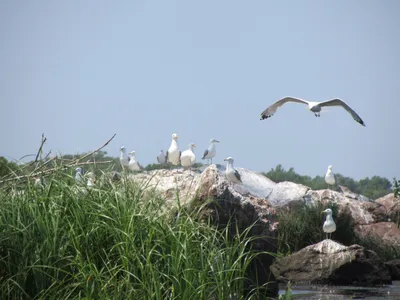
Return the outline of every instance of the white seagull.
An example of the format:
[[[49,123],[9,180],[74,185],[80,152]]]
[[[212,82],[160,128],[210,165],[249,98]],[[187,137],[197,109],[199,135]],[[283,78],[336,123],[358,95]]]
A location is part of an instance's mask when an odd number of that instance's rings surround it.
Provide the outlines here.
[[[82,169],[81,167],[78,167],[74,170],[76,171],[75,178],[75,183],[79,185],[84,185],[85,181],[85,180],[83,176]]]
[[[224,161],[227,161],[227,165],[225,175],[226,177],[229,182],[238,183],[242,183],[241,177],[239,173],[233,166],[233,161],[234,161],[232,157],[227,157],[229,158],[225,158]]]
[[[163,164],[162,165],[167,163],[167,159],[165,154],[164,154],[163,150],[160,150],[160,152],[157,157],[157,160],[159,164]]]
[[[219,143],[219,141],[213,138],[213,139],[210,140],[210,144],[208,148],[205,151],[203,155],[202,159],[210,159],[212,165],[212,158],[215,157],[216,153],[216,150],[215,143]]]
[[[328,185],[328,190],[330,187],[330,185],[335,185],[336,181],[336,177],[332,170],[332,166],[330,165],[329,164],[328,169],[325,176],[325,181]]]
[[[88,175],[87,186],[89,188],[91,188],[95,186],[95,176],[93,172],[90,172],[86,175]]]
[[[326,213],[326,219],[323,225],[323,230],[326,234],[326,238],[329,238],[329,233],[331,237],[331,233],[335,231],[336,231],[336,225],[333,219],[332,214],[332,210],[328,208],[328,209],[325,210],[321,212],[324,213]]]
[[[139,171],[143,168],[142,167],[136,159],[136,153],[135,151],[131,151],[130,153],[129,151],[129,164],[128,166],[131,171]]]
[[[181,165],[182,165],[184,169],[190,168],[194,165],[196,161],[196,157],[193,150],[197,146],[193,143],[189,144],[189,149],[182,152],[180,160],[181,160]]]
[[[173,135],[172,133],[172,139],[171,144],[166,154],[167,158],[167,162],[169,162],[173,164],[174,165],[179,165],[181,152],[179,150],[178,144],[177,142],[178,136],[175,132]]]
[[[129,166],[129,159],[130,159],[126,153],[125,147],[123,146],[121,146],[120,151],[120,162],[123,170],[125,170],[126,169],[124,168]]]
[[[319,102],[312,102],[297,98],[291,97],[286,97],[280,100],[279,100],[270,106],[262,112],[261,116],[261,120],[271,117],[276,111],[279,107],[288,102],[292,102],[304,104],[308,105],[309,110],[311,111],[318,117],[320,116],[320,112],[322,107],[331,106],[342,106],[349,113],[350,113],[354,120],[361,124],[361,125],[365,126],[365,123],[363,121],[355,111],[343,101],[339,99],[332,99],[327,101]]]

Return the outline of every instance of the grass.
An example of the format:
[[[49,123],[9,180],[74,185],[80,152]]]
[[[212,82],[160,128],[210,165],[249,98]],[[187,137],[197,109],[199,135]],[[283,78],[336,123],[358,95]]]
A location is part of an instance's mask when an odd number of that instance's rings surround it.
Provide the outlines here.
[[[102,188],[89,190],[68,185],[59,173],[54,180],[49,180],[45,188],[39,190],[28,184],[21,192],[9,188],[0,190],[0,283],[1,299],[230,299],[233,294],[244,300],[245,268],[259,255],[249,250],[248,244],[251,240],[246,231],[232,239],[229,224],[221,230],[206,222],[197,221],[197,213],[180,208],[177,214],[166,213],[163,208],[164,200],[135,184],[116,184],[109,182]],[[254,289],[246,299],[257,298],[258,289]]]

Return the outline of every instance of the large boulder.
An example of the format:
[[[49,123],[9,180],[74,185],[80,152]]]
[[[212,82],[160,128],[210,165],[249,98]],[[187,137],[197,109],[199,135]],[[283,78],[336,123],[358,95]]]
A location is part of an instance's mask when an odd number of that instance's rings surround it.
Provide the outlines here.
[[[370,285],[391,283],[391,277],[386,266],[373,251],[367,250],[361,246],[355,245],[347,247],[328,239],[318,243],[307,247],[286,257],[277,259],[271,267],[272,272],[274,273],[278,281],[285,282],[315,284],[358,285]]]
[[[372,212],[378,217],[380,218],[385,220],[383,221],[391,221],[399,223],[400,221],[400,198],[396,198],[393,193],[391,193],[387,195],[376,200],[374,202],[380,206]]]
[[[369,238],[372,243],[375,243],[384,247],[390,248],[400,254],[400,230],[395,223],[391,222],[378,222],[378,223],[359,225],[355,227],[355,230],[361,238]]]
[[[392,260],[385,263],[385,264],[387,267],[391,276],[392,280],[400,280],[400,259],[395,259],[397,260]]]

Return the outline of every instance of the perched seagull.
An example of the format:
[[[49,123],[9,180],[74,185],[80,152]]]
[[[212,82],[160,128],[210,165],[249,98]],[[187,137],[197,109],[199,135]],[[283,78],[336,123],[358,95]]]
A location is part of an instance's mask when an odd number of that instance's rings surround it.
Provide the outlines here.
[[[227,161],[227,165],[225,174],[227,179],[229,182],[238,183],[242,183],[241,177],[239,173],[233,166],[233,161],[234,161],[232,157],[227,157],[229,158],[225,158],[224,161]]]
[[[136,159],[136,155],[135,151],[130,151],[132,152],[129,152],[130,157],[129,164],[129,169],[132,171],[139,171],[143,168],[142,167]]]
[[[88,188],[91,188],[95,186],[95,176],[93,172],[90,172],[87,174],[88,176],[87,184],[86,184]]]
[[[212,165],[212,158],[215,157],[216,153],[216,150],[215,143],[219,143],[219,141],[213,138],[213,139],[210,140],[210,144],[208,148],[205,151],[203,155],[202,159],[210,159]]]
[[[179,150],[178,144],[177,142],[178,136],[175,132],[173,135],[172,133],[172,139],[171,144],[166,154],[167,160],[167,162],[173,163],[171,164],[175,165],[179,165],[181,152]]]
[[[336,181],[336,177],[332,170],[332,166],[330,165],[329,164],[328,169],[325,176],[325,181],[328,185],[328,190],[330,187],[330,185],[335,185]]]
[[[192,143],[190,144],[189,145],[189,149],[182,152],[181,157],[181,165],[182,165],[184,169],[190,168],[195,164],[196,160],[196,158],[193,150],[197,146],[193,143]]]
[[[121,146],[120,151],[120,162],[123,170],[124,170],[126,166],[127,168],[129,165],[129,161],[130,159],[126,153],[126,150],[124,146]]]
[[[79,185],[83,185],[85,184],[85,180],[83,176],[82,169],[83,168],[78,167],[74,170],[76,171],[75,178],[75,183]]]
[[[159,164],[163,164],[162,165],[167,163],[167,159],[166,155],[165,155],[163,150],[160,150],[160,152],[157,157],[157,160]]]
[[[288,102],[302,103],[308,105],[309,110],[313,112],[318,118],[320,115],[321,108],[327,106],[342,106],[348,112],[352,115],[353,119],[365,127],[365,124],[358,114],[343,101],[339,99],[334,99],[322,102],[311,102],[297,98],[291,97],[286,97],[280,100],[279,100],[270,106],[262,112],[261,116],[261,120],[271,117],[276,111],[279,107]]]
[[[332,210],[328,208],[328,209],[325,210],[321,212],[324,213],[326,213],[326,219],[323,225],[323,230],[326,234],[326,238],[328,238],[331,233],[335,231],[336,231],[336,225],[333,219],[332,214]]]

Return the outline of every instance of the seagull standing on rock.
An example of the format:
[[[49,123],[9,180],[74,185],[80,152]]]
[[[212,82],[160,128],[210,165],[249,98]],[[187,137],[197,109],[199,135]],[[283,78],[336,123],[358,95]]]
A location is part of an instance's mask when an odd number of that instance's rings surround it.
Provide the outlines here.
[[[324,213],[326,213],[326,219],[323,225],[323,230],[326,234],[326,238],[329,239],[329,233],[331,238],[331,236],[332,232],[336,231],[336,225],[333,219],[332,214],[332,210],[328,208],[328,209],[325,210],[321,212]]]
[[[232,157],[227,157],[229,158],[225,158],[224,161],[227,161],[226,171],[225,174],[228,181],[234,183],[238,183],[236,184],[242,183],[241,177],[238,171],[234,168],[233,164],[234,160]]]
[[[175,132],[173,135],[172,133],[172,139],[171,144],[168,150],[166,155],[167,157],[167,162],[169,162],[173,164],[174,165],[179,165],[180,161],[180,157],[181,153],[179,150],[178,144],[177,142],[178,136]]]
[[[261,120],[271,117],[276,111],[280,107],[284,104],[288,102],[292,102],[304,104],[308,105],[309,110],[313,112],[316,117],[320,117],[321,108],[328,106],[340,106],[344,108],[348,113],[350,113],[354,120],[361,124],[361,125],[365,126],[365,123],[363,121],[355,111],[343,101],[339,99],[332,99],[327,101],[321,102],[315,102],[307,101],[302,99],[291,97],[285,97],[271,105],[261,113]]]
[[[126,169],[124,168],[129,166],[129,158],[127,154],[126,155],[126,150],[124,146],[121,146],[120,151],[120,162],[123,170],[125,170]]]
[[[211,165],[212,163],[212,158],[215,157],[216,153],[216,150],[215,143],[219,143],[219,141],[213,138],[213,139],[210,140],[210,144],[208,148],[205,151],[202,158],[203,159],[211,160]]]
[[[160,152],[158,156],[157,155],[157,160],[159,164],[163,165],[167,163],[167,160],[166,155],[165,155],[163,150],[160,150]]]
[[[330,189],[330,185],[335,185],[336,181],[336,177],[332,170],[332,166],[330,165],[329,164],[328,169],[325,176],[325,181],[328,185],[328,189]]]
[[[194,148],[197,146],[193,143],[189,144],[189,149],[182,152],[180,160],[181,160],[181,164],[183,167],[185,169],[189,168],[189,169],[194,165],[196,161],[196,157],[194,153]]]
[[[128,165],[130,170],[133,171],[140,171],[142,168],[138,161],[136,159],[136,152],[134,151],[130,151],[132,152],[129,152],[130,157],[129,161],[129,165]]]

